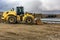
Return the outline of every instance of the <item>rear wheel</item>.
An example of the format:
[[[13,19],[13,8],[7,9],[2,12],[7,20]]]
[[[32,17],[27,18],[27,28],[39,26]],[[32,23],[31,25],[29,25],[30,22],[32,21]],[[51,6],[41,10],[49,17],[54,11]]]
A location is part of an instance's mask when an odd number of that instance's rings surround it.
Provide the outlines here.
[[[33,24],[33,19],[31,17],[27,17],[25,21],[27,25],[28,24]]]
[[[16,17],[14,16],[9,16],[8,20],[8,24],[9,23],[13,24],[16,23]]]

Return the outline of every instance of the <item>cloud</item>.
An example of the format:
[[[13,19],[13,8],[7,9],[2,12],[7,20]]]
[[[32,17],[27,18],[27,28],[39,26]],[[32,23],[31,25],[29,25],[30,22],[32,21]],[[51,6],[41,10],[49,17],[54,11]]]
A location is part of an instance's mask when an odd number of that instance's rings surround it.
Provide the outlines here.
[[[60,10],[60,0],[0,0],[0,11],[4,11],[8,10],[12,8],[16,8],[16,6],[24,6],[25,10],[25,11],[32,12],[38,12],[50,10]]]
[[[1,0],[0,3],[0,11],[6,11],[11,9],[12,8],[16,8],[14,7],[18,6],[19,2],[18,4],[18,1],[13,1],[11,2],[10,0],[6,1],[7,0]]]
[[[60,0],[41,0],[43,8],[45,8],[47,10],[60,10]]]
[[[21,5],[24,6],[25,9],[25,11],[28,11],[28,12],[38,12],[40,9],[41,6],[40,6],[41,5],[41,2],[39,0],[14,0],[13,1],[12,0],[10,1],[10,0],[7,1],[5,0],[0,1],[1,4],[3,5],[0,5],[0,10],[6,11],[5,10],[8,10],[14,7],[15,8],[16,6],[21,6]],[[40,6],[40,7],[39,6]]]
[[[42,4],[41,3],[39,0],[29,0],[31,1],[26,1],[22,2],[23,7],[24,5],[25,11],[32,12],[37,12],[41,10],[42,9],[40,9]]]

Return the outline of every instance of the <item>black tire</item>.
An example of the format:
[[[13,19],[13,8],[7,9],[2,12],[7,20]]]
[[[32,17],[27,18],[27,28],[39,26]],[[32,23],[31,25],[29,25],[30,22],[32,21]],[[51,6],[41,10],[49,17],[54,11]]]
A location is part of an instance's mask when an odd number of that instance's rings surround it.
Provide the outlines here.
[[[8,24],[9,23],[13,24],[16,23],[16,19],[17,20],[15,16],[9,16],[8,20]]]
[[[33,19],[31,17],[27,17],[25,21],[26,24],[33,24]]]

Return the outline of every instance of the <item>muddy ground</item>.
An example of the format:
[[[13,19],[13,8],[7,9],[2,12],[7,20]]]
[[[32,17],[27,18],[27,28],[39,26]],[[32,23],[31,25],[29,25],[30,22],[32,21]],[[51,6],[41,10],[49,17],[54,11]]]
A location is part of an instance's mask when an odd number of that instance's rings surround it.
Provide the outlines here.
[[[49,24],[37,25],[33,25],[19,24],[10,24],[0,23],[0,40],[60,40],[60,24]]]

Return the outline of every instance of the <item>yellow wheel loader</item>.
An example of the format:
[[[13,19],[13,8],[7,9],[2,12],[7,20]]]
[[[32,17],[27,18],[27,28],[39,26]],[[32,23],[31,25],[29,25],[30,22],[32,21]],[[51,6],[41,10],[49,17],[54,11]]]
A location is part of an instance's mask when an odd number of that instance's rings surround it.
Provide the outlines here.
[[[5,22],[7,22],[13,24],[17,22],[19,23],[24,22],[28,24],[32,24],[34,21],[34,16],[32,14],[28,13],[29,12],[24,13],[24,9],[21,5],[20,7],[16,7],[16,12],[14,9],[9,11],[4,12],[2,16],[2,20]]]

